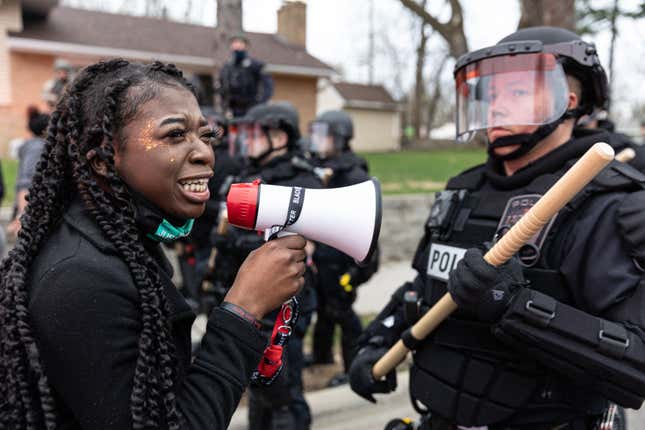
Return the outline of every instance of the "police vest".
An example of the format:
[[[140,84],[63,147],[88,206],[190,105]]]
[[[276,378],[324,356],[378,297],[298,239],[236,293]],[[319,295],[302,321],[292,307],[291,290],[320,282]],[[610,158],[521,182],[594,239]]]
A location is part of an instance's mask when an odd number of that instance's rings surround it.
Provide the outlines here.
[[[410,376],[410,392],[416,409],[422,413],[427,411],[464,426],[474,426],[490,424],[518,425],[539,422],[562,422],[588,414],[602,413],[606,402],[597,395],[577,389],[550,370],[498,341],[491,333],[491,326],[460,309],[443,322],[415,351]],[[556,182],[573,162],[569,162],[565,167],[554,173],[540,175],[524,186],[507,190],[494,188],[486,179],[484,166],[476,167],[451,180],[444,191],[438,194],[425,227],[426,233],[417,250],[413,265],[425,281],[422,303],[429,307],[445,294],[449,273],[463,256],[466,249],[490,242],[509,228]],[[616,191],[641,189],[644,177],[628,166],[614,162],[575,198],[540,232],[518,253],[531,288],[538,290],[564,303],[571,302],[565,283],[557,269],[558,262],[550,261],[558,245],[558,233],[573,213],[595,194]]]

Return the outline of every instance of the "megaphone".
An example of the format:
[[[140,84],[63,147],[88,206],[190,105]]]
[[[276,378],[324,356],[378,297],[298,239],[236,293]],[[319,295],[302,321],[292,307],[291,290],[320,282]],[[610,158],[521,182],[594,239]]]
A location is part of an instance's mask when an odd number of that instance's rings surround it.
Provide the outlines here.
[[[362,183],[350,186],[330,189],[311,189],[296,187],[261,184],[259,180],[249,183],[232,184],[227,197],[227,209],[229,223],[241,228],[260,231],[270,230],[291,232],[299,234],[310,240],[323,243],[337,249],[353,258],[360,264],[369,260],[377,245],[381,222],[382,208],[380,185],[377,179],[373,178]]]

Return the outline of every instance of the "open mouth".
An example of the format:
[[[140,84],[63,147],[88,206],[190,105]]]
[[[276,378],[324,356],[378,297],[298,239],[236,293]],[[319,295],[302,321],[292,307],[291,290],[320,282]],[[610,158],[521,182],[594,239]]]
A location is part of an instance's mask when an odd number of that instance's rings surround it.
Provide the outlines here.
[[[207,190],[208,182],[208,178],[197,178],[193,179],[179,180],[179,184],[183,189],[185,191],[195,193],[199,193],[203,192]]]

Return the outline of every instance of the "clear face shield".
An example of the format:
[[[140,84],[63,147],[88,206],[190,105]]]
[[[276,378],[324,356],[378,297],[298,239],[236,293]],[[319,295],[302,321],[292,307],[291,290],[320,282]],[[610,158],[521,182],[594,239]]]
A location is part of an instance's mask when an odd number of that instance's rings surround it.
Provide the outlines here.
[[[319,122],[312,122],[310,125],[310,151],[322,158],[326,158],[334,154],[335,150],[334,141],[333,137],[330,133],[330,128],[327,123]]]
[[[456,72],[455,77],[457,97],[457,140],[468,141],[476,131],[514,126],[538,126],[550,123],[558,119],[566,112],[568,105],[568,86],[564,70],[553,54],[545,53],[531,53],[527,54],[508,55],[486,58],[467,64]]]
[[[246,158],[253,159],[258,159],[265,155],[270,149],[270,144],[264,129],[264,127],[257,123],[248,123],[244,124],[240,124],[238,138],[239,142],[240,154]]]

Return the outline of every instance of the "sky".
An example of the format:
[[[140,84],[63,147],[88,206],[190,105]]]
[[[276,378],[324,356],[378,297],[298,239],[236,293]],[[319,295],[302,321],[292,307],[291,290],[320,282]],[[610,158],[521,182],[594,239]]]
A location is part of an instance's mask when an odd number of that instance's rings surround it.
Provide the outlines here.
[[[341,71],[345,80],[368,83],[367,59],[369,27],[369,0],[307,0],[307,48],[310,53]],[[398,97],[413,84],[416,46],[418,39],[418,20],[396,0],[372,0],[374,9],[375,54],[374,69],[374,82],[383,84]],[[620,19],[618,24],[619,32],[616,47],[613,113],[619,123],[630,126],[628,119],[634,104],[645,104],[645,90],[641,84],[645,77],[645,20]],[[464,24],[470,50],[474,50],[494,44],[503,37],[515,31],[520,14],[518,0],[461,0],[464,16]],[[243,26],[246,31],[275,33],[277,27],[277,11],[283,0],[243,0]],[[167,5],[170,18],[212,26],[216,24],[216,0],[156,0]],[[144,0],[62,0],[67,5],[103,9],[114,12],[119,10],[140,13],[144,12]],[[444,43],[438,36],[432,36],[427,51],[426,76],[433,75],[446,50]],[[603,64],[607,70],[610,35],[609,30],[602,30],[596,36],[584,38],[596,43]],[[429,11],[445,19],[450,12],[444,1],[430,1]],[[453,64],[450,60],[441,74],[446,94],[452,91],[451,76]],[[635,9],[640,0],[620,0],[621,7]],[[608,4],[613,0],[592,0],[594,5]],[[186,16],[187,5],[191,12]]]

